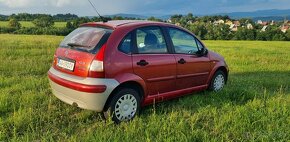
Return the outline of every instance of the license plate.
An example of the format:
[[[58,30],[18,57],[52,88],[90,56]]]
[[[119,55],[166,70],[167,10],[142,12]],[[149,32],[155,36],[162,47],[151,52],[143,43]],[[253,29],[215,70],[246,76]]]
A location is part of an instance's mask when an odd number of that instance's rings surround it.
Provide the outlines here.
[[[65,60],[63,59],[58,58],[57,62],[57,66],[58,66],[62,68],[72,71],[73,71],[75,64],[74,62]]]

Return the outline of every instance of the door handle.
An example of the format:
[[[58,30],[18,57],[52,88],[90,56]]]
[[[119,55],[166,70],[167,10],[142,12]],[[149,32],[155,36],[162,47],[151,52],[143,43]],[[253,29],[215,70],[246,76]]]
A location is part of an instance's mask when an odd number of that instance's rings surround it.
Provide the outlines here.
[[[141,61],[137,62],[137,65],[141,66],[145,66],[149,64],[146,60],[139,60]]]
[[[187,62],[182,58],[177,62],[180,64],[185,64]]]

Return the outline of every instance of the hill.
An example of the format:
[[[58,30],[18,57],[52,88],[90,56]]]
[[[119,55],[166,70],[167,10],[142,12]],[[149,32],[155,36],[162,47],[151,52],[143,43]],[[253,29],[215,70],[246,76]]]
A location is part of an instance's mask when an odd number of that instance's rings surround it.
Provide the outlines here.
[[[241,18],[247,18],[245,17],[249,18],[262,17],[281,17],[290,16],[290,9],[282,10],[275,9],[271,9],[269,10],[261,10],[250,12],[239,12],[225,13],[225,15],[229,15],[232,18],[238,19]]]

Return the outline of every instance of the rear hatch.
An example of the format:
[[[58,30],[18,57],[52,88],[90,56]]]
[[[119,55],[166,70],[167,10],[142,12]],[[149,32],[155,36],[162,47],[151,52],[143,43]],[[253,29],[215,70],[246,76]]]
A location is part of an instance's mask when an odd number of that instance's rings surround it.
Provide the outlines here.
[[[97,62],[99,66],[94,65],[95,68],[98,67],[98,68],[102,67],[103,55],[104,49],[106,48],[106,44],[107,40],[112,32],[113,30],[100,27],[80,27],[75,30],[65,37],[65,39],[60,43],[59,47],[56,51],[54,58],[53,67],[58,70],[65,73],[83,77],[91,76],[91,64]],[[103,70],[98,69],[93,69],[98,71],[103,72]]]

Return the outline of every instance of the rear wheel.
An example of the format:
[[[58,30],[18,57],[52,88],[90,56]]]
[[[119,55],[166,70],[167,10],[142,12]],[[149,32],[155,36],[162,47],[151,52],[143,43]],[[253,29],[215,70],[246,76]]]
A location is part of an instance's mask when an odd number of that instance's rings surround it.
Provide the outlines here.
[[[226,81],[226,77],[224,72],[219,70],[219,71],[216,72],[211,81],[211,83],[209,89],[210,90],[214,91],[218,91],[222,90],[222,89],[224,86]]]
[[[125,121],[129,121],[133,119],[139,112],[140,108],[140,98],[138,92],[133,89],[129,88],[123,88],[115,94],[113,94],[114,96],[108,106],[107,108],[108,109],[103,112],[106,119],[112,119],[114,122],[119,123]]]

